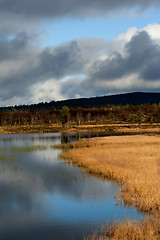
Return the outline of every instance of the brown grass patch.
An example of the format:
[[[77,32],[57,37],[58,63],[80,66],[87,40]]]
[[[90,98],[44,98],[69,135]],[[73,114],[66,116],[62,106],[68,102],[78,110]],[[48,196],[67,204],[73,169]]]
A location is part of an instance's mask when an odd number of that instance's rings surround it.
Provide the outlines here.
[[[68,148],[78,148],[71,151],[62,153],[62,157],[66,159],[70,160],[74,163],[79,165],[85,167],[87,171],[91,173],[98,174],[106,178],[110,178],[123,185],[122,186],[119,196],[121,201],[122,201],[126,204],[131,204],[135,206],[140,210],[146,212],[156,212],[160,210],[160,190],[157,186],[159,185],[160,177],[160,152],[159,148],[160,144],[160,136],[126,136],[118,137],[107,137],[90,139],[81,141],[77,143],[71,143],[61,146]]]
[[[160,136],[123,136],[121,137],[108,137],[83,140],[78,143],[73,143],[65,145],[69,148],[76,148],[71,151],[62,153],[62,157],[85,169],[90,173],[98,175],[102,177],[111,179],[121,184],[119,195],[116,198],[119,204],[131,205],[142,211],[153,215],[153,216],[160,213],[160,190],[159,186],[160,178]],[[119,238],[112,238],[115,239],[128,239],[121,237]],[[124,225],[120,225],[119,228],[123,229]],[[153,231],[153,226],[149,223],[149,225]],[[132,238],[135,239],[143,239],[145,238]],[[150,237],[145,239],[155,239]],[[133,226],[129,225],[132,230]]]
[[[156,220],[150,220],[149,218],[144,220],[142,220],[138,222],[136,221],[129,222],[129,221],[124,224],[123,222],[116,223],[110,224],[112,225],[103,226],[99,234],[96,233],[92,235],[85,238],[87,240],[111,240],[109,239],[116,240],[158,240],[159,238],[159,230],[157,226],[159,226],[159,218],[156,218]]]
[[[49,124],[45,123],[47,124],[24,125],[10,125],[0,126],[0,134],[4,134],[23,133],[35,133],[56,132],[101,132],[105,133],[109,135],[134,134],[144,134],[148,133],[155,134],[160,134],[160,124],[152,124],[152,126],[148,124],[142,124],[141,128],[138,127],[138,124],[126,124],[128,123],[122,124],[90,124],[86,124],[78,126],[76,124],[72,123],[68,123],[65,127],[60,123]]]

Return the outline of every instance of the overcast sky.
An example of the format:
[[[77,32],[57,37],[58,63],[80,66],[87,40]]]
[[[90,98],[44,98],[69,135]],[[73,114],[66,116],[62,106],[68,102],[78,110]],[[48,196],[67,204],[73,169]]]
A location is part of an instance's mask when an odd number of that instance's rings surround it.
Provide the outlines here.
[[[115,0],[44,0],[0,0],[0,106],[27,104],[72,98],[97,96],[129,92],[138,91],[145,91],[160,92],[160,0],[123,0],[119,1]]]

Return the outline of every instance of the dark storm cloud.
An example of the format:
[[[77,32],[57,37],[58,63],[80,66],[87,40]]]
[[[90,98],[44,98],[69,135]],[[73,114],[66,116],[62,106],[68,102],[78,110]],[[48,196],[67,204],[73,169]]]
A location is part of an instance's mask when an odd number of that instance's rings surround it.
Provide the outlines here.
[[[155,70],[151,70],[150,74],[150,78],[146,77],[148,76],[145,77],[146,73],[146,71],[150,65],[155,65],[155,63],[157,60],[158,58],[160,61],[160,46],[154,43],[154,42],[146,31],[143,31],[138,34],[132,37],[131,41],[126,45],[126,48],[129,55],[128,58],[125,59],[126,63],[126,70],[128,70],[128,72],[133,71],[139,72],[141,76],[145,79],[156,80],[156,79],[160,79],[160,71],[159,74],[156,76],[159,78],[152,77],[154,76],[153,71]]]
[[[11,38],[13,39],[9,39],[9,36],[1,37],[0,40],[0,61],[3,61],[8,59],[11,60],[13,58],[17,57],[22,54],[22,50],[24,54],[24,51],[27,47],[29,43],[30,38],[27,33],[23,32],[21,32],[16,35]]]
[[[47,0],[43,1],[37,0],[1,0],[0,3],[0,12],[4,14],[4,13],[23,16],[37,18],[59,17],[66,16],[83,17],[94,16],[102,14],[106,15],[106,14],[119,9],[124,8],[122,9],[129,8],[138,7],[143,10],[149,6],[156,5],[160,5],[159,0],[137,0],[133,1],[129,0],[123,0],[119,1],[115,0],[109,1],[111,0],[98,0],[100,1],[95,0],[89,1],[91,0],[65,0],[67,1]]]
[[[52,50],[52,48],[48,48],[43,51],[39,56],[40,63],[38,69],[35,70],[40,74],[40,76],[48,75],[48,77],[52,77],[57,78],[62,77],[68,74],[72,74],[81,73],[83,69],[83,61],[80,50],[77,45],[77,41],[73,41],[68,44],[64,45],[62,45]]]
[[[61,94],[66,93],[69,98],[79,96],[85,97],[92,96],[97,96],[109,94],[125,92],[130,91],[159,91],[159,88],[157,84],[160,80],[160,70],[159,66],[160,60],[160,47],[150,36],[146,31],[140,31],[132,37],[130,41],[125,45],[125,53],[121,54],[120,52],[110,52],[107,56],[107,52],[106,54],[107,58],[104,60],[99,60],[94,62],[91,67],[88,71],[88,76],[83,79],[75,79],[74,84],[68,83],[70,87],[67,87],[67,83],[63,84],[61,88]],[[130,82],[127,86],[127,77],[129,80],[132,75],[134,76]]]
[[[110,55],[106,60],[100,61],[96,61],[90,69],[91,73],[91,81],[95,80],[96,81],[103,80],[108,81],[112,81],[116,79],[119,79],[123,77],[131,74],[138,73],[140,78],[144,80],[148,80],[152,81],[156,80],[160,80],[160,69],[157,64],[160,63],[160,46],[153,41],[150,37],[146,31],[140,31],[137,35],[133,36],[131,40],[125,46],[127,54],[124,58],[120,53],[115,52],[110,54]]]
[[[2,90],[0,95],[2,100],[6,100],[14,96],[25,96],[25,94],[28,94],[28,89],[34,84],[40,81],[44,81],[50,78],[54,79],[54,78],[58,79],[63,77],[69,75],[80,73],[83,71],[83,59],[80,50],[77,45],[76,41],[71,42],[67,43],[54,48],[45,48],[38,54],[32,57],[31,53],[33,49],[31,48],[28,49],[29,53],[25,55],[25,60],[27,64],[17,71],[13,69],[9,71],[5,77],[1,77],[0,82],[0,89],[4,89]],[[22,50],[23,54],[27,43],[24,36],[19,36],[11,42],[8,47],[8,52],[4,51],[4,55],[0,59],[5,60],[10,57],[10,61],[13,57],[17,56],[18,50]],[[34,67],[34,61],[38,62]],[[20,64],[15,61],[15,65]]]
[[[94,63],[91,69],[91,75],[92,79],[106,79],[111,80],[116,78],[121,77],[124,75],[125,69],[125,61],[121,55],[121,54],[118,53],[117,52],[113,53],[112,53],[108,60],[100,61],[100,60]]]

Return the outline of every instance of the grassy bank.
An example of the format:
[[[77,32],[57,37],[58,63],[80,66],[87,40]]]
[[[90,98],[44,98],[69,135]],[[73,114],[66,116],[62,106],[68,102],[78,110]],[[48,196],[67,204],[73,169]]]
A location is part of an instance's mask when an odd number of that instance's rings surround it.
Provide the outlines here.
[[[124,223],[122,222],[113,223],[109,225],[105,226],[103,226],[99,234],[96,233],[91,236],[86,237],[85,240],[112,240],[158,240],[160,239],[159,232],[159,218],[157,217],[158,218],[141,220],[139,222],[135,221],[129,222],[129,221]]]
[[[75,148],[71,151],[63,152],[61,156],[68,161],[72,161],[73,164],[85,169],[90,173],[101,177],[110,179],[115,181],[121,185],[119,195],[114,197],[117,203],[127,205],[131,205],[142,211],[153,215],[153,219],[140,223],[133,223],[119,224],[111,228],[108,233],[107,228],[102,235],[102,239],[109,237],[113,239],[160,239],[159,233],[160,229],[159,217],[160,213],[160,191],[159,187],[160,175],[160,160],[159,156],[160,136],[124,136],[120,137],[114,136],[116,137],[108,137],[83,140],[78,143],[71,143],[66,145],[58,146],[65,148]],[[97,239],[97,236],[92,236],[93,239]],[[137,230],[140,233],[137,235]],[[132,238],[128,237],[132,235]]]

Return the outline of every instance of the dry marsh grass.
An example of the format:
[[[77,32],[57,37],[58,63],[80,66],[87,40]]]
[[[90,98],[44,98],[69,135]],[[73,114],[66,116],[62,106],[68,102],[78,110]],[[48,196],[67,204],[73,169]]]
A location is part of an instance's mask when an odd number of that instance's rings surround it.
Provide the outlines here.
[[[119,137],[115,136],[116,137],[107,137],[84,140],[77,143],[71,143],[66,145],[66,148],[73,148],[72,151],[63,152],[61,156],[68,161],[72,161],[74,164],[86,169],[90,173],[98,175],[102,177],[111,179],[122,185],[120,187],[119,196],[115,196],[116,202],[126,205],[131,205],[135,207],[139,210],[150,214],[159,216],[160,212],[160,190],[159,186],[160,178],[160,136],[123,136]],[[116,229],[114,226],[114,235],[116,231],[119,233],[125,234],[133,233],[133,231],[137,232],[136,228],[138,227],[139,231],[144,234],[144,227],[152,230],[145,230],[146,238],[138,237],[134,234],[135,238],[127,237],[115,237],[112,239],[156,239],[160,239],[160,235],[156,238],[156,235],[150,236],[151,232],[156,230],[158,235],[160,232],[156,229],[159,229],[160,223],[154,219],[154,221],[142,222],[141,226],[139,223],[129,224],[118,224]],[[147,223],[147,228],[145,227]]]
[[[92,235],[85,238],[85,240],[110,240],[110,239],[115,240],[158,240],[159,238],[159,229],[156,227],[159,225],[159,221],[158,223],[156,218],[156,220],[144,219],[146,220],[141,220],[138,222],[136,221],[128,222],[124,224],[123,222],[115,223],[109,225],[103,226],[99,234],[96,233]]]
[[[124,136],[118,137],[114,137],[107,137],[84,140],[77,143],[70,143],[62,146],[68,148],[76,148],[71,151],[62,153],[62,157],[69,160],[78,165],[86,168],[87,171],[91,173],[98,174],[104,177],[113,179],[122,185],[121,190],[119,194],[119,200],[124,202],[124,204],[131,204],[135,206],[140,210],[146,212],[152,213],[155,211],[160,210],[160,189],[158,188],[160,179],[160,136]]]
[[[76,124],[72,123],[68,123],[65,127],[60,123],[55,123],[53,124],[45,124],[25,125],[10,125],[0,126],[0,134],[5,134],[26,133],[35,133],[56,132],[82,132],[86,131],[91,132],[104,132],[111,135],[114,134],[136,134],[134,133],[141,134],[139,133],[144,134],[148,133],[155,134],[160,134],[160,124],[151,124],[153,125],[147,124],[142,124],[140,129],[138,125],[139,124],[130,124],[126,123],[120,124],[121,123],[109,124],[92,124],[85,124],[78,126]]]

